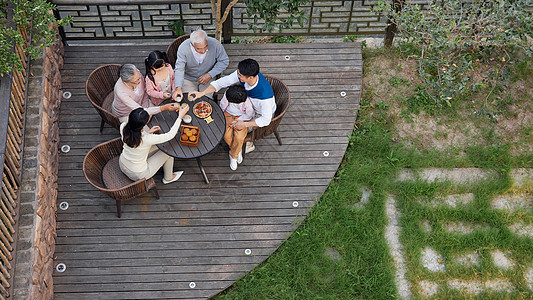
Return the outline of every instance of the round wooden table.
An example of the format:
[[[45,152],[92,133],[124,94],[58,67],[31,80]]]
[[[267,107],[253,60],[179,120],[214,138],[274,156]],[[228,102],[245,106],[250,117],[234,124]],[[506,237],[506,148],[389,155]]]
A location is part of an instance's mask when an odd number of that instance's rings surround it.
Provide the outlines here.
[[[158,144],[159,149],[171,156],[185,159],[196,158],[199,167],[206,183],[208,184],[209,180],[201,162],[201,156],[208,154],[211,151],[221,142],[225,132],[226,123],[223,111],[213,100],[205,96],[194,101],[190,101],[186,100],[188,96],[186,92],[181,103],[187,103],[190,108],[187,114],[191,116],[192,120],[190,124],[186,124],[182,120],[182,125],[189,125],[198,127],[200,130],[200,138],[197,146],[181,145],[179,131],[175,138],[162,144]],[[168,132],[171,127],[174,123],[178,116],[177,111],[162,111],[161,113],[153,115],[149,125],[154,126],[159,126],[163,132]],[[204,119],[196,117],[193,112],[193,105],[201,101],[206,101],[213,107],[211,117],[214,120],[209,123]],[[169,100],[162,102],[161,105],[169,103]]]

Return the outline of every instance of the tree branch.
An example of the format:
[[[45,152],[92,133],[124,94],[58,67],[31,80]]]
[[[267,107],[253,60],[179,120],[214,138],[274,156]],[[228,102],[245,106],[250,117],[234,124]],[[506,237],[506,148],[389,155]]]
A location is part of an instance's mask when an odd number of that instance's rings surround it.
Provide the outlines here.
[[[215,1],[217,1],[217,3],[220,3],[221,0],[210,0],[211,8],[214,14],[217,10],[216,7],[217,5]],[[219,16],[215,16],[217,21],[219,20],[218,17]]]
[[[233,0],[233,1],[229,3],[225,10],[221,20],[220,21],[221,24],[225,22],[231,10],[231,8],[240,0]]]

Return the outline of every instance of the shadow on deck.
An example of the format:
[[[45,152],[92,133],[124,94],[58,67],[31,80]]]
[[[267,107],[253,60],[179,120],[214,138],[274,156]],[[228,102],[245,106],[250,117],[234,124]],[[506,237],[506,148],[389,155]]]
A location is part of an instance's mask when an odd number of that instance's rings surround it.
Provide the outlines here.
[[[134,63],[143,71],[144,59],[151,50],[164,50],[167,45],[141,46],[66,46],[63,76],[63,90],[72,92],[72,97],[61,104],[60,129],[61,143],[70,145],[71,151],[60,156],[58,202],[68,201],[68,210],[57,210],[57,241],[55,257],[56,264],[65,262],[67,269],[62,273],[54,272],[54,299],[189,299],[208,298],[227,288],[274,252],[299,224],[325,190],[338,168],[348,144],[347,135],[351,134],[359,105],[362,77],[362,57],[359,43],[306,43],[302,44],[225,44],[231,62],[225,74],[235,70],[238,62],[251,56],[259,62],[262,73],[275,76],[286,83],[291,93],[292,103],[278,130],[285,145],[279,146],[273,135],[256,143],[256,151],[247,155],[237,171],[230,171],[227,155],[220,146],[201,159],[212,183],[205,185],[195,160],[175,160],[176,169],[186,171],[177,184],[161,185],[161,172],[155,176],[161,198],[156,200],[152,193],[124,203],[122,219],[117,219],[115,202],[96,190],[85,180],[82,170],[83,156],[95,145],[119,136],[118,131],[106,125],[102,134],[99,133],[100,118],[85,96],[85,82],[89,73],[101,64],[114,63]],[[251,249],[252,255],[245,255],[245,249]],[[196,288],[189,288],[189,282],[195,282]],[[346,91],[345,98],[339,94]],[[292,207],[295,200],[299,206]]]

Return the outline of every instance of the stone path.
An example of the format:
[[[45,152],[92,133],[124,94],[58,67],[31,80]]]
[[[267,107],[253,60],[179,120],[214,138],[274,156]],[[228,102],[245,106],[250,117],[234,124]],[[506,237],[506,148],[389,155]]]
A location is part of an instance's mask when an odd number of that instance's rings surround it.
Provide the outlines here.
[[[396,283],[399,295],[401,299],[438,297],[438,293],[444,290],[455,291],[467,298],[474,297],[479,294],[488,295],[496,291],[499,295],[516,291],[520,288],[517,284],[533,292],[533,259],[528,263],[520,265],[513,259],[513,250],[495,249],[487,247],[489,255],[484,257],[477,251],[467,250],[446,260],[443,255],[429,245],[422,248],[419,258],[421,262],[408,261],[413,257],[406,257],[401,242],[402,229],[399,223],[402,213],[398,207],[396,196],[390,193],[386,201],[386,211],[389,222],[385,234],[396,269]],[[533,211],[533,169],[515,169],[510,173],[513,183],[512,187],[504,193],[496,195],[490,203],[490,209],[500,212],[504,212],[512,217],[530,216]],[[494,172],[474,168],[456,169],[440,169],[432,168],[421,170],[417,175],[409,170],[403,170],[399,175],[398,180],[407,183],[418,178],[429,183],[448,181],[455,185],[475,184],[495,176]],[[475,197],[473,193],[463,193],[461,194],[438,195],[431,199],[414,199],[433,210],[442,207],[449,209],[466,209],[474,205]],[[443,231],[457,235],[470,234],[491,228],[490,224],[449,220],[443,227]],[[496,270],[497,274],[489,279],[483,280],[479,273],[471,278],[454,278],[457,274],[447,275],[447,266],[460,265],[467,270],[471,269],[484,271],[487,264]],[[507,227],[518,238],[533,238],[533,224],[518,222]],[[408,281],[406,274],[410,266],[421,265],[428,278],[423,275],[415,281]],[[433,229],[427,220],[422,222],[421,227],[424,232],[430,234]],[[513,272],[522,272],[521,282],[516,282],[516,278],[509,278]],[[442,280],[435,280],[435,278],[445,278]],[[485,260],[485,266],[481,265]]]

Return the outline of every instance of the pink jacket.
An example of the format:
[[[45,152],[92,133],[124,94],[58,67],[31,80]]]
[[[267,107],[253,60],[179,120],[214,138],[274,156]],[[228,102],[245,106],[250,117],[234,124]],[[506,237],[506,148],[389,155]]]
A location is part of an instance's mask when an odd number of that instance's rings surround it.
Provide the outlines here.
[[[150,107],[150,100],[147,93],[145,91],[145,86],[143,78],[141,76],[141,81],[138,87],[142,93],[138,95],[132,90],[124,84],[120,78],[117,81],[114,88],[114,99],[112,105],[112,112],[120,118],[129,116],[130,112],[138,107],[142,107],[151,115],[158,113],[161,111],[159,106]]]
[[[249,97],[248,97],[245,102],[239,103],[238,106],[242,113],[238,119],[242,121],[248,121],[252,119],[255,115],[255,111],[254,111],[252,103]],[[223,111],[227,111],[226,110],[229,104],[229,102],[227,99],[225,93],[224,95],[220,102],[220,106]]]
[[[163,93],[161,88],[159,84],[151,81],[148,76],[145,77],[146,87],[146,91],[149,96],[150,96],[151,100],[154,105],[158,105],[165,100],[163,96]],[[169,73],[170,79],[171,89],[172,89],[171,93],[175,92],[175,78],[174,71],[170,64],[166,64]]]

